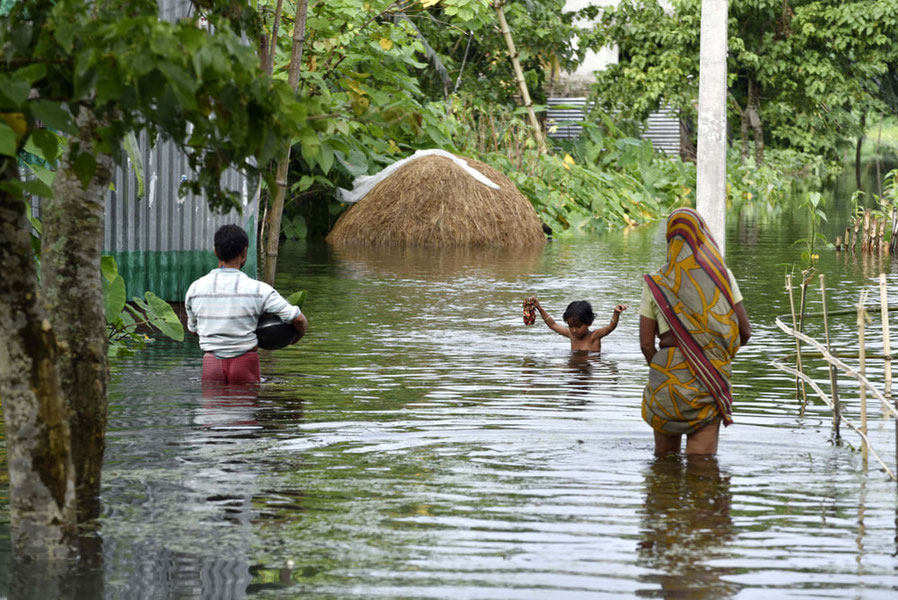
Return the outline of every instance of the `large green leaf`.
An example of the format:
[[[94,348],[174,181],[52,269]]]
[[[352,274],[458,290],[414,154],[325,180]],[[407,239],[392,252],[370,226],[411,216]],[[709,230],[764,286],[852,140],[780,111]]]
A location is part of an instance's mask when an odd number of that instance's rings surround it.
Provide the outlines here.
[[[85,152],[81,152],[76,155],[73,162],[73,166],[75,173],[83,187],[87,188],[96,171],[97,163],[96,158],[91,154]]]
[[[16,81],[0,75],[0,104],[5,108],[20,108],[27,99],[31,88],[29,82],[25,81]]]
[[[292,304],[301,308],[307,296],[307,290],[301,290],[292,294],[285,299]]]
[[[169,303],[155,295],[153,292],[147,291],[145,295],[147,311],[147,316],[151,324],[168,337],[179,342],[184,340],[184,329],[179,317],[174,311]]]
[[[55,178],[56,172],[41,165],[37,164],[26,163],[27,168],[33,172],[38,179],[40,181],[49,188],[51,187]]]
[[[37,100],[29,103],[29,107],[33,115],[44,123],[47,127],[65,132],[76,136],[78,132],[68,111],[59,103],[48,100]]]
[[[12,157],[17,156],[16,139],[15,131],[4,122],[0,121],[0,154]]]
[[[117,273],[110,279],[103,278],[103,285],[105,308],[105,312],[107,323],[115,322],[121,315],[126,303],[126,289],[124,279]]]
[[[49,162],[54,162],[59,154],[59,140],[54,133],[46,129],[37,129],[32,131],[31,135],[26,143],[25,149],[35,155]]]
[[[104,277],[108,281],[112,281],[118,274],[116,259],[110,255],[103,255],[101,258],[101,271]]]
[[[130,165],[134,173],[137,180],[137,197],[144,197],[144,165],[135,133],[132,131],[127,134],[124,139],[124,147],[130,161]]]

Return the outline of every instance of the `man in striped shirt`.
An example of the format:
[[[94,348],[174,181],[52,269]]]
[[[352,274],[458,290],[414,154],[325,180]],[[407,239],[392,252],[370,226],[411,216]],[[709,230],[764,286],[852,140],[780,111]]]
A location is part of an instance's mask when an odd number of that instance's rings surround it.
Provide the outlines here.
[[[307,321],[299,308],[290,304],[271,285],[252,279],[240,270],[247,260],[248,234],[238,225],[223,225],[214,235],[214,250],[219,262],[218,267],[191,284],[186,295],[185,306],[188,317],[188,329],[198,335],[200,346],[204,351],[202,382],[237,383],[260,382],[260,368],[257,350],[256,330],[260,316],[265,313],[275,313],[286,323],[292,323],[297,333],[294,343],[306,333]]]

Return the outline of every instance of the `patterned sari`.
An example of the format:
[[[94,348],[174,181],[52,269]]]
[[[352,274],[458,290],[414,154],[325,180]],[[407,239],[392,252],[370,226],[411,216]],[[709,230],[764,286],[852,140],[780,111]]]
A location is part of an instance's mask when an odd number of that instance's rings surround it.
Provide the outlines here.
[[[658,271],[644,276],[650,292],[669,325],[676,341],[676,347],[661,348],[651,360],[649,382],[644,391],[642,410],[643,419],[659,432],[674,434],[690,434],[720,418],[725,426],[732,423],[731,362],[740,344],[738,321],[733,308],[733,296],[728,270],[704,220],[692,208],[679,208],[670,213],[667,224],[668,263]]]

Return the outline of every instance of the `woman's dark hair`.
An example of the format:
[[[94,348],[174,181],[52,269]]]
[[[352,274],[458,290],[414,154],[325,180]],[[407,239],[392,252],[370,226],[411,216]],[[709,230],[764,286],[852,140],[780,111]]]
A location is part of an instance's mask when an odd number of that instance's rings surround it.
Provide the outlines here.
[[[574,319],[586,325],[591,325],[595,319],[595,315],[589,302],[585,301],[575,301],[569,304],[563,315],[563,320]]]
[[[237,225],[229,224],[221,227],[217,230],[214,236],[214,248],[216,256],[222,261],[227,262],[232,260],[241,254],[244,249],[248,247],[248,236],[244,229]]]

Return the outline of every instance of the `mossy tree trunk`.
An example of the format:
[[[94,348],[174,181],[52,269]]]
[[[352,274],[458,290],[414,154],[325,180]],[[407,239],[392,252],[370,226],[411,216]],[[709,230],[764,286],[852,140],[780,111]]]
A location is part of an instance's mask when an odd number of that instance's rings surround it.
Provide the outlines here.
[[[80,133],[71,139],[53,183],[54,198],[48,200],[42,213],[42,289],[45,308],[53,324],[62,349],[58,361],[60,379],[66,391],[72,440],[72,455],[75,466],[78,521],[83,522],[99,516],[100,473],[102,464],[107,416],[108,343],[105,328],[105,309],[100,267],[104,229],[105,203],[109,184],[114,172],[114,161],[109,155],[98,154],[93,174],[84,171],[81,155],[93,153],[92,132],[102,125],[87,109],[82,108],[76,120]],[[78,173],[89,181],[85,188]]]
[[[0,340],[0,391],[5,421],[7,456],[10,479],[10,519],[13,550],[17,556],[33,559],[55,559],[67,556],[73,547],[76,530],[74,471],[70,450],[69,422],[56,368],[58,349],[55,332],[39,300],[37,272],[30,237],[30,228],[23,198],[0,188]],[[0,181],[10,181],[18,178],[16,159],[3,156],[0,160]]]

